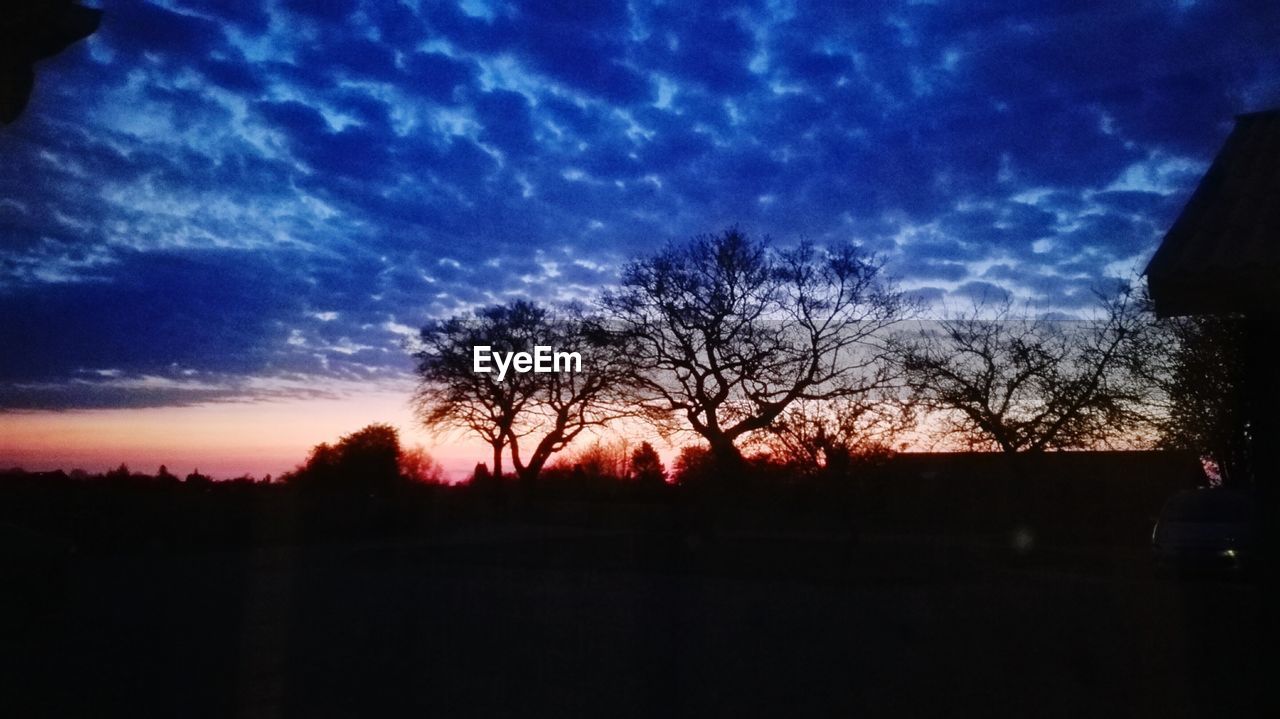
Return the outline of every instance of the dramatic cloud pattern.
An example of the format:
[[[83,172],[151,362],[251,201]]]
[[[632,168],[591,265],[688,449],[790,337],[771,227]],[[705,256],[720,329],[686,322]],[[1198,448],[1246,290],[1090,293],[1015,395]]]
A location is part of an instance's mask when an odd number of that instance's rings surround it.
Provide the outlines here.
[[[991,4],[936,2],[716,4],[466,0],[461,3],[166,0],[104,3],[103,27],[92,39],[44,65],[28,114],[0,137],[0,408],[161,406],[402,382],[409,365],[401,343],[424,318],[515,296],[552,300],[582,297],[611,282],[624,258],[665,241],[733,224],[783,240],[856,241],[881,254],[916,295],[934,303],[1007,292],[1066,313],[1081,308],[1102,277],[1131,270],[1149,255],[1228,130],[1233,114],[1280,104],[1280,6],[1273,2],[1062,2]]]

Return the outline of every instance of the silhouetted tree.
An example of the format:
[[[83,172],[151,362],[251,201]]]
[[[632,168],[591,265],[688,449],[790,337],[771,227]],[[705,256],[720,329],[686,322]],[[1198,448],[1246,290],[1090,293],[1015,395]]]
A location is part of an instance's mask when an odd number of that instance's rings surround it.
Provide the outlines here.
[[[545,322],[545,310],[529,302],[517,301],[506,305],[488,307],[472,315],[432,321],[422,327],[419,334],[420,347],[416,353],[418,385],[413,399],[417,415],[426,426],[434,430],[460,429],[474,433],[488,443],[492,452],[491,476],[501,477],[503,473],[503,453],[508,434],[533,393],[531,375],[510,372],[500,383],[494,374],[476,373],[473,368],[473,346],[490,346],[495,351],[506,352],[529,349],[538,342],[538,335]]]
[[[422,446],[415,446],[411,448],[402,450],[400,458],[400,472],[407,480],[422,484],[442,484],[444,480],[444,469]]]
[[[1244,391],[1246,367],[1245,348],[1245,329],[1243,318],[1227,315],[1204,315],[1164,319],[1153,323],[1142,344],[1131,351],[1131,362],[1156,391],[1152,420],[1159,433],[1159,443],[1162,447],[1195,451],[1213,465],[1222,482],[1227,485],[1247,484],[1250,480],[1250,432]]]
[[[707,481],[713,476],[714,464],[712,452],[704,445],[688,445],[681,448],[674,464],[674,480],[677,485],[692,485]]]
[[[627,374],[614,336],[601,330],[573,307],[558,312],[523,300],[485,309],[474,315],[428,323],[420,332],[421,348],[416,354],[419,383],[414,397],[418,415],[430,429],[462,429],[480,436],[492,447],[494,476],[501,476],[504,448],[509,451],[512,465],[523,480],[534,481],[551,457],[568,446],[588,428],[600,427],[629,413],[623,391]],[[522,372],[509,371],[500,381],[497,373],[474,372],[473,346],[488,345],[495,352],[531,352],[539,345],[581,355],[580,371]]]
[[[572,310],[550,315],[540,343],[558,349],[578,352],[582,356],[581,371],[533,374],[531,401],[524,406],[525,412],[507,431],[507,441],[513,465],[523,480],[535,480],[552,455],[571,445],[585,430],[603,427],[613,421],[633,414],[627,391],[629,375],[622,348],[614,336],[601,330],[598,321],[583,317],[579,311]],[[521,443],[527,436],[531,450],[527,456],[523,455]]]
[[[579,473],[586,479],[595,480],[619,480],[627,477],[629,466],[629,447],[625,440],[602,441],[598,439],[570,453],[571,454],[560,465],[562,469],[567,468]]]
[[[821,473],[834,478],[844,477],[858,463],[887,457],[895,451],[895,443],[904,433],[915,428],[917,421],[914,404],[904,400],[894,392],[877,392],[819,402],[806,401],[793,404],[770,428],[762,443],[776,461],[801,474]]]
[[[661,485],[666,483],[666,471],[658,453],[650,443],[645,441],[632,452],[630,459],[630,476],[633,481],[647,485]]]
[[[1092,321],[1068,321],[1014,314],[1012,301],[975,305],[970,313],[925,326],[916,336],[900,338],[899,350],[905,377],[922,409],[936,412],[946,424],[945,428],[972,447],[993,446],[1007,453],[1105,446],[1141,427],[1147,391],[1127,364],[1128,346],[1139,336],[1144,320],[1125,290],[1102,302],[1102,317]]]
[[[638,389],[637,402],[659,423],[681,422],[705,439],[720,465],[736,466],[743,460],[738,443],[749,434],[768,428],[793,402],[862,394],[886,383],[888,365],[884,360],[883,333],[909,309],[902,295],[884,278],[881,265],[867,258],[852,244],[823,249],[805,242],[791,250],[778,250],[733,228],[716,235],[702,235],[628,264],[623,273],[620,289],[601,300],[629,342],[628,353]]]
[[[353,433],[343,436],[336,445],[321,443],[314,448],[305,465],[290,477],[294,483],[310,485],[337,485],[387,487],[401,480],[398,430],[386,424],[375,423]]]

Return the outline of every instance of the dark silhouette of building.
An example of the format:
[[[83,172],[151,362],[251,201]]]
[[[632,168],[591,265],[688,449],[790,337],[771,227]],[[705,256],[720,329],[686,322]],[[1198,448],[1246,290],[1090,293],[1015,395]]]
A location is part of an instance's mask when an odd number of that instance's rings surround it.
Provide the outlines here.
[[[101,10],[84,7],[71,0],[19,0],[6,4],[0,15],[0,123],[8,124],[16,120],[28,102],[34,83],[34,65],[37,61],[54,56],[70,45],[90,35],[97,30],[101,16]]]
[[[1280,407],[1280,367],[1272,350],[1280,331],[1280,200],[1280,109],[1241,115],[1227,140],[1145,270],[1157,313],[1164,317],[1213,314],[1243,315],[1246,326],[1246,388],[1249,419],[1253,435],[1253,473],[1265,511],[1280,519],[1280,425],[1275,416]]]
[[[1158,313],[1163,316],[1233,313],[1280,313],[1280,200],[1280,109],[1240,115],[1229,137],[1145,270]]]
[[[1265,561],[1263,567],[1264,606],[1273,608],[1264,614],[1266,636],[1262,645],[1274,654],[1280,635],[1280,616],[1274,608],[1280,593],[1280,573],[1276,567],[1280,552],[1280,399],[1280,364],[1274,350],[1280,335],[1280,109],[1237,116],[1234,129],[1149,264],[1146,271],[1157,314],[1164,316],[1223,314],[1243,316],[1246,330],[1244,406],[1251,435],[1250,457],[1259,510]]]

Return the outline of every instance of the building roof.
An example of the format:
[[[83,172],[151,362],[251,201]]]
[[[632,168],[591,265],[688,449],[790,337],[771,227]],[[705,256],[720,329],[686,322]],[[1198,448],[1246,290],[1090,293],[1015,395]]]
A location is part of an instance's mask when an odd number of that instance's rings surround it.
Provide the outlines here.
[[[1156,309],[1161,316],[1255,312],[1280,312],[1280,109],[1238,116],[1233,130],[1145,270]]]

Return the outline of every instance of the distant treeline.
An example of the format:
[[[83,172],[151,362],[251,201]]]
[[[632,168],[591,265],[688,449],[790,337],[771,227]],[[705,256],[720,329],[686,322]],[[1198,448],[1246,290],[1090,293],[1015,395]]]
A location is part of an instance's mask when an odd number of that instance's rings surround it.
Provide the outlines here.
[[[226,547],[394,536],[438,536],[477,523],[509,520],[639,531],[690,532],[789,530],[849,532],[876,530],[1002,536],[1022,530],[1044,542],[1141,545],[1148,536],[1152,520],[1168,495],[1206,480],[1193,454],[1168,452],[1062,452],[1012,458],[1002,453],[900,454],[862,465],[852,481],[797,474],[761,460],[740,477],[719,477],[706,468],[681,467],[674,483],[614,474],[623,464],[555,465],[537,484],[483,476],[461,486],[418,481],[401,473],[379,477],[345,475],[331,467],[305,480],[307,465],[280,481],[240,480],[213,482],[193,473],[190,478],[118,472],[76,478],[61,472],[28,473],[17,470],[0,473],[0,524],[16,525],[67,541],[85,551]]]

